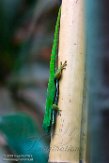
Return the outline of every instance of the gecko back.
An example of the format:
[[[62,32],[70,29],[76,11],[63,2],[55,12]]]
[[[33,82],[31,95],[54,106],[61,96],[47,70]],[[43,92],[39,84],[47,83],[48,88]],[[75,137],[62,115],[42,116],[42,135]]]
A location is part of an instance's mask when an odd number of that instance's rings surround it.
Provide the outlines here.
[[[50,73],[48,85],[47,91],[47,95],[45,109],[45,113],[43,123],[43,127],[46,132],[49,132],[50,131],[51,123],[52,108],[53,110],[52,106],[54,101],[56,88],[55,81],[55,69],[57,60],[58,48],[59,33],[60,21],[61,11],[61,7],[59,10],[57,19],[55,29],[53,44],[52,49],[50,63]]]

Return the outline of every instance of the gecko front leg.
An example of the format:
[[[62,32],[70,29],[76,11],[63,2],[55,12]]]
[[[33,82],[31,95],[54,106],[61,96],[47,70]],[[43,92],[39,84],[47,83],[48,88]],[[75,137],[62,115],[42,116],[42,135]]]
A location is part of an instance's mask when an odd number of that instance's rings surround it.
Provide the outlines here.
[[[67,62],[66,60],[62,65],[62,63],[61,61],[60,65],[55,74],[55,79],[59,79],[58,80],[60,79],[62,75],[62,72],[65,68],[66,70]]]

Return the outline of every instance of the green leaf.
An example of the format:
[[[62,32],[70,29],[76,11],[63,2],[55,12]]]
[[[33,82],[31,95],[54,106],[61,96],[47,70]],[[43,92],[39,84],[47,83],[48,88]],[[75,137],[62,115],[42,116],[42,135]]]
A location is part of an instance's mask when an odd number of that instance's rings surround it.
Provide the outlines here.
[[[42,163],[46,163],[48,159],[48,146],[44,141],[44,139],[43,138],[47,135],[41,136],[38,130],[37,126],[35,122],[29,115],[22,113],[15,113],[13,114],[2,116],[0,118],[0,132],[5,136],[8,143],[9,147],[13,152],[15,154],[20,155],[24,155],[28,160],[29,158],[25,156],[27,155],[31,155],[31,157],[29,156],[33,163],[39,162]],[[22,162],[24,163],[29,162],[26,160]]]

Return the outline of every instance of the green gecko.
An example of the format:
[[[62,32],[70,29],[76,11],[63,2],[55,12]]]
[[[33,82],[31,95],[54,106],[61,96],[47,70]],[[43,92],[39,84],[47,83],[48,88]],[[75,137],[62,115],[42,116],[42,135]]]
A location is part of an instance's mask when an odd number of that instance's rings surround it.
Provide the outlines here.
[[[45,113],[43,121],[43,127],[48,134],[52,127],[53,126],[55,125],[56,117],[57,113],[60,111],[57,105],[58,104],[59,88],[59,80],[61,76],[63,68],[64,69],[67,64],[66,60],[63,65],[61,61],[60,67],[59,67],[56,72],[55,69],[57,61],[58,46],[59,34],[60,21],[61,13],[61,7],[59,10],[57,19],[55,29],[53,44],[52,48],[50,64],[50,75],[48,85],[47,94],[45,110]]]

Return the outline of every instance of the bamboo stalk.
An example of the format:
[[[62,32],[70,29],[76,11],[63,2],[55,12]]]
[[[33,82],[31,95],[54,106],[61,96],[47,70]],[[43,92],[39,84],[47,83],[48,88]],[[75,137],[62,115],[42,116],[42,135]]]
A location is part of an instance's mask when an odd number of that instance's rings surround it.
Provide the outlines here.
[[[62,2],[61,15],[60,34],[59,45],[59,53],[58,57],[59,61],[59,65],[61,60],[63,63],[66,59],[67,65],[66,70],[63,71],[62,79],[61,79],[59,87],[60,87],[59,102],[59,106],[60,110],[62,110],[61,114],[62,115],[57,117],[56,128],[54,136],[51,139],[50,151],[49,158],[49,162],[66,162],[75,163],[79,162],[80,148],[81,123],[82,117],[83,96],[84,84],[84,80],[85,72],[84,74],[85,64],[85,54],[84,33],[84,0],[78,1],[80,0],[63,0]],[[86,150],[86,148],[83,149]],[[83,154],[80,155],[83,156]]]

